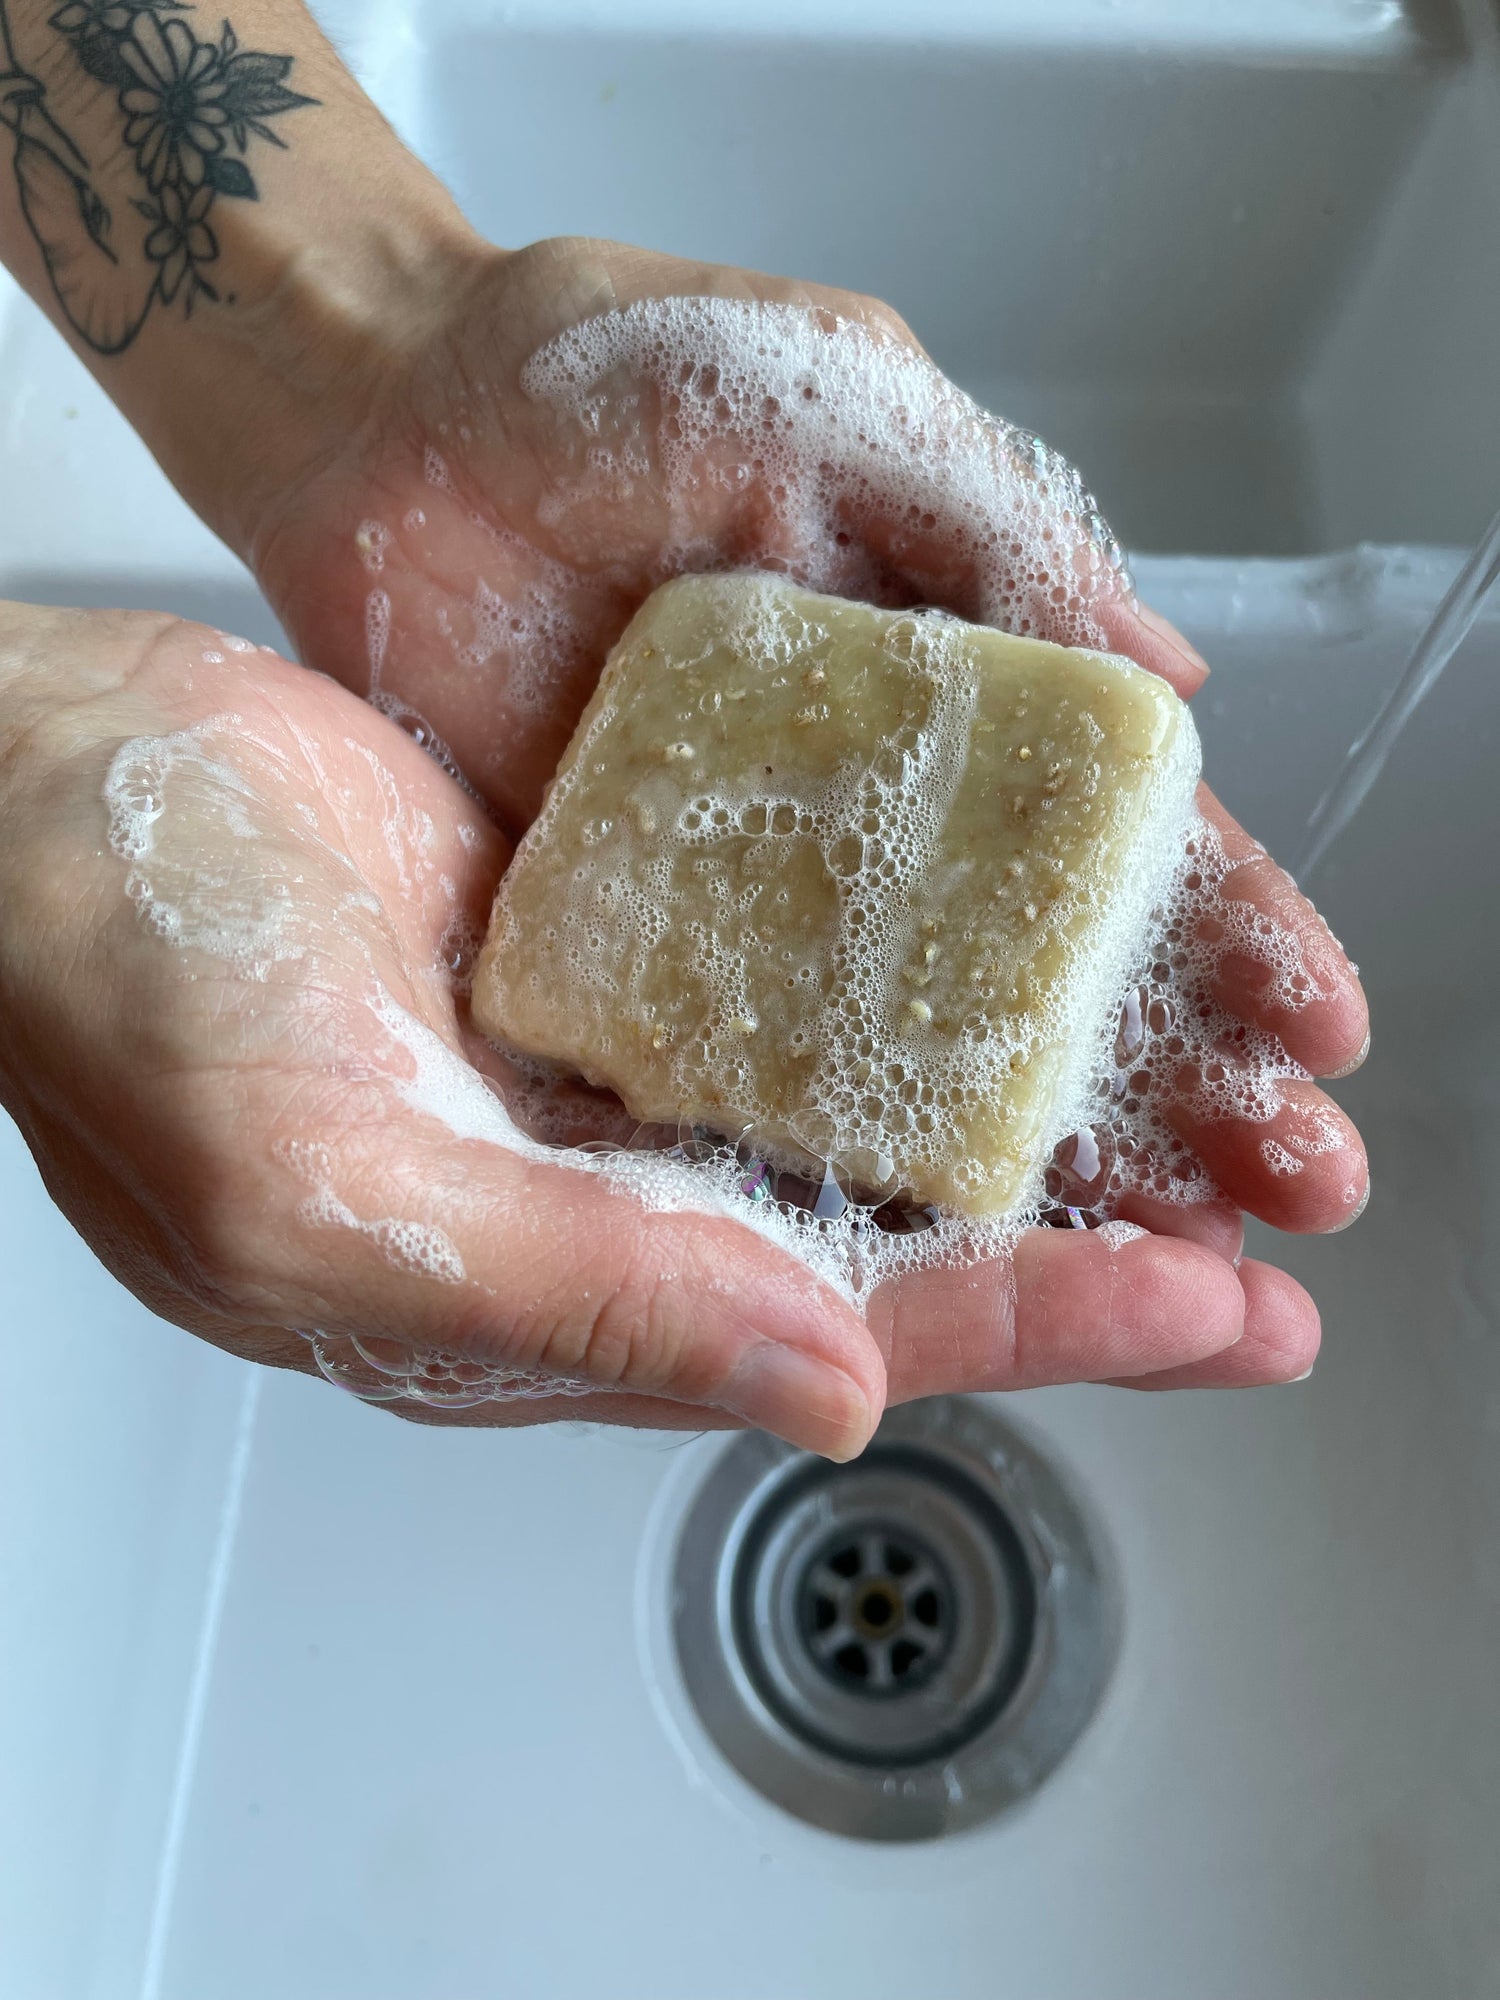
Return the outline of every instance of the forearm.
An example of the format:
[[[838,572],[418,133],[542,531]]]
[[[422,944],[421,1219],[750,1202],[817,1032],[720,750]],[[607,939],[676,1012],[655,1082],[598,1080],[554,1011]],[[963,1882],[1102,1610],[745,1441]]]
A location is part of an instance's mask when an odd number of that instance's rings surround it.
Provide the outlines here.
[[[89,363],[192,505],[244,554],[269,493],[298,477],[360,413],[374,356],[423,339],[432,300],[451,297],[452,280],[475,254],[476,242],[446,192],[404,148],[349,75],[304,8],[290,0],[232,0],[233,18],[176,0],[0,0],[0,134],[11,157],[0,168],[0,255]]]

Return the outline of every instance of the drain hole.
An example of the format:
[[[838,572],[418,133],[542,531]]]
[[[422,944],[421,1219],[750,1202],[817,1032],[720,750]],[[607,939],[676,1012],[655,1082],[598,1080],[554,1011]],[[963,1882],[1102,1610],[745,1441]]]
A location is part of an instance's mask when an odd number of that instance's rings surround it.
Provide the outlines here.
[[[751,1436],[724,1450],[682,1529],[673,1565],[673,1626],[683,1680],[703,1726],[734,1767],[770,1798],[814,1824],[866,1839],[922,1839],[977,1820],[1037,1788],[1085,1725],[1102,1692],[1114,1650],[1114,1598],[1086,1517],[1041,1452],[982,1405],[950,1400],[892,1412],[861,1461],[835,1468]]]
[[[897,1606],[889,1594],[877,1587],[865,1592],[859,1603],[859,1614],[864,1624],[877,1629],[889,1624],[897,1615]]]

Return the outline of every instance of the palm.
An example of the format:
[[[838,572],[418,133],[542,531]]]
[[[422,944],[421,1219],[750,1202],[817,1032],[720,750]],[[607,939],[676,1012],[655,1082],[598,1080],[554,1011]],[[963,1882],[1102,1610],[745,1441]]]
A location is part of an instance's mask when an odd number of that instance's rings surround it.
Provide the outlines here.
[[[424,1168],[419,1130],[392,1147],[392,1122],[404,1109],[388,1083],[402,1061],[381,1012],[400,1010],[452,1035],[452,998],[442,961],[462,925],[481,919],[501,860],[494,832],[407,739],[327,682],[265,658],[226,653],[223,638],[179,626],[157,636],[133,621],[128,680],[69,712],[69,741],[11,852],[22,895],[41,890],[41,922],[56,931],[84,906],[92,928],[61,1019],[38,1003],[27,1080],[38,1108],[65,1090],[109,1139],[111,1171],[99,1173],[93,1144],[36,1110],[54,1188],[75,1218],[106,1226],[105,1252],[177,1318],[194,1298],[193,1273],[213,1251],[205,1203],[243,1218],[248,1236],[235,1250],[246,1271],[274,1271],[294,1213],[337,1162],[338,1198],[356,1219],[403,1214],[401,1182]],[[131,847],[131,825],[143,826],[142,851],[128,862],[98,842],[101,790],[112,771],[115,847]],[[263,1317],[279,1329],[291,1324],[268,1284]],[[207,1315],[233,1329],[255,1305],[247,1296],[233,1313]],[[137,1253],[142,1236],[154,1246],[144,1274]]]

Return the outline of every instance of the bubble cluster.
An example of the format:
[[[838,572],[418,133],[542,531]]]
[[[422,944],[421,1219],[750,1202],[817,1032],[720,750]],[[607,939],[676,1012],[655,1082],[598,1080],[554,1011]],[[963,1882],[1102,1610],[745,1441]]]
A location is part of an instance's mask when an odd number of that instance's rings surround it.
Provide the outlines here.
[[[511,578],[502,590],[479,578],[470,607],[470,636],[463,642],[454,641],[453,650],[460,664],[472,671],[489,670],[494,662],[505,661],[507,695],[516,716],[542,716],[589,662],[592,642],[592,593],[582,589],[576,572],[524,544],[522,539],[473,512],[470,524],[484,531]]]
[[[912,602],[912,584],[931,579],[931,597],[980,622],[1077,646],[1103,643],[1095,605],[1130,590],[1124,555],[1072,467],[1038,438],[986,413],[911,346],[830,312],[772,303],[686,297],[643,301],[571,328],[527,361],[522,389],[564,419],[548,462],[561,467],[539,513],[566,546],[570,517],[602,507],[630,506],[643,491],[667,509],[654,579],[730,566],[778,567],[814,588],[882,604]]]
[[[389,593],[383,589],[375,589],[367,596],[365,609],[366,649],[369,671],[369,697],[373,700],[380,691],[391,631],[392,607]]]
[[[390,531],[383,523],[375,520],[367,520],[361,524],[356,533],[356,546],[365,567],[372,574],[379,574],[384,568],[386,554],[391,544],[392,538]]]
[[[1251,957],[1267,974],[1266,992],[1294,1012],[1322,994],[1298,935],[1224,892],[1234,866],[1210,823],[1196,818],[1122,1004],[1110,1059],[1094,1074],[1090,1114],[1053,1158],[1046,1186],[1051,1200],[1085,1201],[1092,1217],[1105,1216],[1130,1193],[1176,1202],[1204,1202],[1220,1194],[1210,1172],[1172,1121],[1174,1112],[1203,1127],[1231,1119],[1268,1126],[1286,1106],[1285,1083],[1309,1078],[1272,1031],[1232,1014],[1218,998],[1226,957]],[[1336,1120],[1301,1108],[1296,1129],[1262,1137],[1262,1161],[1280,1178],[1300,1172],[1307,1159],[1344,1141]]]
[[[126,892],[149,928],[169,944],[200,949],[229,962],[244,976],[264,980],[275,964],[302,954],[294,935],[296,888],[284,869],[268,868],[259,875],[246,869],[232,844],[223,854],[205,845],[193,830],[208,821],[242,843],[260,839],[262,807],[256,789],[215,740],[240,728],[242,718],[226,715],[167,736],[131,739],[113,757],[104,787],[110,849],[127,864]]]
[[[450,1285],[462,1284],[468,1275],[461,1255],[444,1230],[429,1222],[392,1217],[361,1218],[334,1189],[332,1157],[326,1146],[302,1140],[287,1140],[277,1145],[274,1154],[311,1188],[297,1207],[298,1220],[312,1229],[343,1228],[369,1239],[389,1265],[399,1271]]]
[[[475,803],[484,808],[485,802],[464,772],[450,746],[415,708],[391,692],[376,686],[367,697],[371,705],[391,720],[449,776]]]
[[[455,1411],[490,1403],[606,1393],[606,1387],[574,1378],[489,1363],[458,1352],[369,1336],[350,1336],[315,1330],[306,1333],[319,1372],[331,1383],[365,1402],[376,1404],[410,1401],[438,1410]]]

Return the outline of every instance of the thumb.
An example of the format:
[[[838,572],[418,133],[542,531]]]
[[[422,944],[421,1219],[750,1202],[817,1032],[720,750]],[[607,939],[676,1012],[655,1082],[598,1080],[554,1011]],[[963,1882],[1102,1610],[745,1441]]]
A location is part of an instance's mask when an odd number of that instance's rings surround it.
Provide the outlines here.
[[[399,1369],[402,1354],[441,1351],[497,1371],[521,1371],[722,1411],[831,1458],[852,1458],[867,1444],[884,1402],[885,1373],[876,1342],[856,1314],[797,1260],[729,1217],[651,1211],[591,1173],[528,1159],[478,1137],[434,1143],[427,1120],[415,1119],[374,1147],[284,1146],[280,1158],[293,1182],[293,1224],[281,1237],[291,1264],[277,1290],[287,1322],[358,1337],[365,1351]]]

